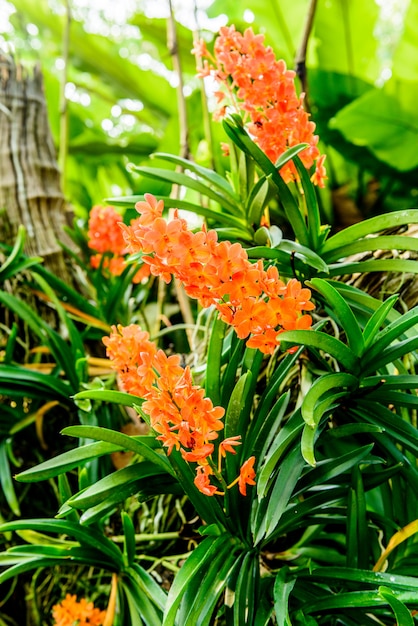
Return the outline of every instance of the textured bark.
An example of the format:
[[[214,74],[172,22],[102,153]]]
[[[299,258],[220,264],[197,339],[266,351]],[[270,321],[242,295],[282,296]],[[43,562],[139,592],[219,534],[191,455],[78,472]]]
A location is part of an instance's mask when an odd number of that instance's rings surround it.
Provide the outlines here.
[[[60,185],[60,175],[56,159],[56,154],[49,125],[41,71],[37,65],[31,74],[9,56],[0,55],[0,240],[9,243],[13,243],[19,225],[23,223],[27,232],[25,253],[43,257],[48,268],[65,281],[69,278],[62,251],[57,240],[63,241],[68,245],[69,241],[62,229],[65,223],[66,205]]]

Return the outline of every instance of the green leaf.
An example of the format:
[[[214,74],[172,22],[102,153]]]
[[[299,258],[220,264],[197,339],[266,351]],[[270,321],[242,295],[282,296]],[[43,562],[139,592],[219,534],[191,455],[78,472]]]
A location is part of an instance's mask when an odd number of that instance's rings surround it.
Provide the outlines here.
[[[83,438],[89,438],[110,443],[120,447],[126,450],[130,450],[158,466],[165,471],[172,475],[175,475],[174,471],[166,457],[154,451],[146,442],[110,429],[93,426],[71,426],[63,429],[61,433],[71,436]]]
[[[179,165],[184,169],[189,170],[195,173],[200,177],[209,182],[211,186],[217,188],[222,193],[229,197],[232,202],[238,206],[240,201],[239,197],[231,186],[224,177],[220,175],[215,171],[197,164],[187,159],[171,154],[158,152],[152,155],[153,158],[165,160]]]
[[[277,626],[291,626],[291,623],[289,619],[289,598],[296,582],[296,578],[289,575],[289,569],[287,566],[280,568],[275,577],[274,588],[274,605],[277,623]]]
[[[254,541],[255,545],[259,544],[262,540],[267,541],[269,537],[276,529],[280,519],[286,508],[303,470],[305,466],[305,461],[301,454],[300,448],[297,447],[290,451],[286,458],[281,462],[277,476],[271,482],[271,489],[265,497],[267,500],[263,503],[259,496],[259,504],[253,525]]]
[[[122,556],[118,548],[111,541],[95,530],[82,527],[79,524],[67,521],[54,519],[53,520],[36,518],[38,519],[20,520],[10,522],[0,525],[0,532],[25,530],[28,529],[43,532],[49,532],[57,534],[66,534],[75,538],[80,544],[97,550],[107,557],[110,567],[117,567],[118,570],[123,568],[123,561]]]
[[[240,377],[231,392],[230,397],[226,411],[224,421],[224,437],[227,438],[241,435],[242,439],[245,437],[246,428],[242,426],[243,416],[244,410],[247,404],[248,396],[251,389],[252,376],[251,371],[247,371]],[[235,479],[237,471],[237,467],[241,458],[241,454],[237,452],[235,455],[227,455],[226,461],[227,477],[226,479],[228,484]]]
[[[322,411],[318,411],[318,406],[322,397],[330,391],[334,391],[331,397],[338,394],[340,397],[341,388],[347,388],[347,392],[358,384],[357,378],[349,373],[337,373],[325,374],[316,379],[306,394],[302,402],[301,409],[303,418],[308,426],[313,428],[318,425],[319,421],[322,416]]]
[[[259,502],[264,498],[272,475],[276,467],[280,466],[282,457],[289,448],[293,446],[295,441],[303,429],[304,423],[300,409],[293,413],[293,414],[287,421],[274,439],[271,446],[266,455],[262,466],[258,473],[257,482],[257,493]]]
[[[247,219],[248,223],[258,225],[260,222],[268,194],[269,188],[269,182],[267,177],[263,176],[257,182],[253,188],[249,197],[248,198],[246,210],[247,212]]]
[[[87,509],[107,500],[113,495],[118,496],[118,491],[128,487],[132,482],[136,488],[138,481],[167,473],[158,466],[148,462],[139,462],[117,470],[109,474],[78,494],[71,497],[66,503],[75,508]],[[126,498],[122,497],[120,501]]]
[[[365,146],[381,161],[402,172],[412,170],[418,166],[418,156],[415,150],[418,138],[418,116],[413,114],[410,110],[403,110],[400,104],[399,99],[388,94],[380,88],[375,88],[362,95],[339,111],[330,122],[330,127],[341,132],[346,139],[357,146]]]
[[[100,441],[75,448],[20,473],[15,476],[16,480],[20,482],[35,482],[51,478],[61,474],[81,465],[85,462],[103,455],[123,450],[123,447]]]
[[[186,560],[174,580],[168,595],[162,626],[175,626],[177,611],[184,597],[191,585],[196,592],[201,582],[204,573],[210,565],[213,560],[221,552],[225,557],[225,547],[230,551],[233,546],[232,538],[227,535],[218,537],[208,536],[197,546]]]
[[[380,328],[387,318],[388,314],[391,310],[398,299],[397,294],[391,296],[384,302],[381,305],[372,315],[365,326],[363,331],[364,343],[364,347],[366,351],[375,340],[377,334]]]
[[[158,199],[163,201],[165,208],[175,208],[197,214],[209,219],[214,220],[216,224],[224,224],[246,232],[251,235],[252,231],[243,219],[228,213],[223,210],[218,210],[201,206],[185,200],[178,199],[163,195],[158,195]],[[130,208],[140,201],[144,201],[144,195],[136,195],[134,196],[125,196],[121,198],[108,198],[107,201],[116,206],[122,206]]]
[[[309,246],[310,239],[306,225],[300,209],[286,184],[278,172],[275,166],[259,147],[255,144],[246,131],[243,126],[242,120],[237,115],[233,115],[231,118],[223,120],[223,126],[227,134],[238,147],[251,156],[260,167],[266,176],[271,176],[271,179],[278,189],[279,193],[279,198],[289,222],[292,227],[299,242],[304,245]]]
[[[310,240],[310,246],[315,252],[318,251],[319,245],[321,241],[321,221],[315,186],[311,181],[307,170],[298,156],[296,156],[294,162],[302,185],[306,207],[308,226],[308,232]]]
[[[385,600],[386,600],[391,607],[393,611],[397,621],[397,626],[414,626],[414,620],[411,613],[405,605],[396,596],[390,588],[386,587],[379,587],[379,595]]]
[[[221,402],[221,371],[222,349],[227,326],[223,321],[218,318],[216,318],[213,324],[211,332],[208,350],[207,361],[209,365],[206,369],[205,388],[206,394],[212,401],[215,406],[219,406]]]
[[[258,558],[257,553],[247,552],[239,563],[239,568],[235,584],[233,599],[233,626],[244,626],[254,624],[254,613],[258,603],[255,595],[255,591],[259,585],[259,579]],[[236,563],[236,571],[238,565]]]
[[[127,393],[114,390],[98,389],[90,389],[88,390],[79,392],[73,396],[74,401],[77,402],[87,399],[92,400],[98,400],[103,402],[107,402],[119,404],[123,406],[128,406],[132,408],[141,404],[143,400],[139,397],[132,394]]]
[[[285,331],[280,334],[280,340],[282,348],[286,349],[291,346],[296,345],[303,345],[306,347],[320,349],[334,357],[344,368],[354,375],[358,371],[360,363],[359,358],[344,344],[336,338],[318,330],[297,330],[293,331]]]
[[[411,210],[396,211],[383,214],[362,221],[346,228],[329,238],[325,243],[321,252],[324,261],[328,262],[328,253],[340,252],[339,258],[345,257],[345,246],[353,243],[368,235],[388,229],[390,229],[409,224],[418,223],[418,209],[409,209]],[[336,258],[334,254],[332,258]]]
[[[411,236],[395,235],[382,235],[373,237],[365,237],[358,240],[346,243],[343,249],[344,257],[351,256],[363,252],[369,252],[377,250],[407,250],[418,251],[418,242],[417,238]],[[342,250],[339,248],[330,253],[324,254],[328,263],[335,261],[342,258]]]
[[[3,439],[0,443],[0,482],[6,501],[14,515],[19,516],[21,515],[18,499],[14,488],[7,451],[7,441]]]
[[[70,396],[72,391],[68,383],[51,374],[45,374],[19,366],[2,364],[0,371],[0,391],[6,395],[10,395],[24,397],[36,397],[54,399],[58,399],[68,405]]]
[[[124,511],[122,511],[122,519],[124,539],[124,556],[127,565],[131,565],[134,561],[136,555],[136,551],[135,530],[131,517]]]
[[[336,316],[346,334],[349,347],[357,356],[361,356],[364,348],[364,341],[360,326],[352,310],[348,305],[346,301],[336,289],[331,284],[324,280],[319,278],[315,278],[307,282],[307,286],[311,287],[320,293],[323,297],[325,301],[325,306],[330,309],[332,314]]]
[[[344,261],[334,264],[328,264],[329,276],[339,276],[347,274],[374,272],[383,272],[418,273],[418,268],[415,260],[405,260],[401,258],[393,258],[389,259],[376,259],[354,262]]]
[[[207,564],[205,570],[194,577],[189,584],[182,599],[177,616],[177,620],[179,624],[196,624],[196,626],[208,626],[213,623],[215,611],[220,595],[226,586],[229,575],[236,565],[236,559],[235,550],[231,547],[231,542],[224,539],[224,544],[219,548],[217,552]]]
[[[194,190],[215,201],[234,215],[240,215],[241,211],[241,207],[230,200],[230,198],[220,193],[207,184],[201,182],[185,174],[171,170],[159,168],[142,166],[136,166],[132,165],[132,170],[142,175],[147,178],[164,181]]]

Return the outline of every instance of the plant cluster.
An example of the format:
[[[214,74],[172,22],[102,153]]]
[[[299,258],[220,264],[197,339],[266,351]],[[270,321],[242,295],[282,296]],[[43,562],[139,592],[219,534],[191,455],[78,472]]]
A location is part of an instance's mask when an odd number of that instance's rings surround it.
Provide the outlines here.
[[[137,209],[139,217],[115,228],[118,216],[112,208],[93,210],[88,235],[76,227],[73,239],[103,255],[95,274],[84,264],[87,278],[92,277],[99,309],[46,272],[39,261],[22,255],[23,232],[0,269],[0,301],[18,320],[8,333],[0,374],[0,391],[5,418],[2,424],[1,482],[11,513],[0,527],[6,546],[0,557],[2,585],[35,569],[87,567],[105,575],[105,589],[96,607],[73,590],[52,608],[57,625],[71,621],[117,626],[356,626],[414,626],[418,609],[417,546],[418,516],[417,339],[418,307],[398,311],[396,293],[381,301],[345,283],[342,277],[355,272],[417,272],[416,262],[402,258],[358,260],[352,255],[373,249],[418,251],[417,239],[385,231],[418,222],[418,210],[412,209],[375,216],[334,234],[322,218],[317,192],[326,175],[314,127],[294,86],[294,75],[250,29],[241,34],[231,27],[222,29],[212,56],[201,42],[194,49],[209,60],[201,74],[214,73],[222,88],[219,96],[230,161],[228,176],[171,154],[157,154],[169,167],[137,167],[144,178],[182,186],[183,197],[144,195],[116,200],[115,205]],[[68,422],[60,432],[79,441],[53,457],[34,460],[11,480],[10,461],[15,433],[39,421],[50,408],[45,399],[67,412]],[[168,322],[154,336],[147,325],[129,318],[123,288],[137,294],[135,315],[147,319],[143,309],[157,279],[166,290],[173,286],[187,294],[193,325]],[[28,289],[40,290],[55,309],[68,340],[5,288],[8,279],[25,270]],[[58,507],[48,516],[17,520],[20,484],[33,488],[41,480],[52,484]],[[36,341],[36,354],[47,355],[49,371],[31,366],[31,350],[22,360],[18,343],[19,322],[26,325]],[[164,340],[169,332],[192,330],[186,355]],[[102,273],[129,252],[126,269],[106,278]],[[181,209],[204,217],[206,224],[191,230]],[[117,469],[108,465],[111,454],[130,452],[128,462]],[[161,527],[142,530],[149,506]],[[145,267],[152,280],[136,287],[131,280]],[[99,339],[105,344],[108,360],[91,354]],[[122,426],[133,420],[141,434],[126,434]],[[22,541],[14,544],[11,532],[17,532]],[[113,308],[103,301],[111,293]],[[171,574],[167,590],[162,577]]]

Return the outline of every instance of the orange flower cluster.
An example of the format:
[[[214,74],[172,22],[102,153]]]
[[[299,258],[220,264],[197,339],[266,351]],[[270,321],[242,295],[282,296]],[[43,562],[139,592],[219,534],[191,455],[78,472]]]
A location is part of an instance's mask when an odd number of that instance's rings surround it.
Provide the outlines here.
[[[64,600],[52,608],[52,616],[55,621],[54,626],[83,626],[102,626],[106,615],[106,612],[94,607],[93,603],[83,598],[78,603],[76,595],[67,594]]]
[[[126,267],[125,256],[127,252],[123,235],[119,227],[121,220],[120,214],[112,206],[104,207],[98,205],[93,207],[90,213],[88,227],[88,247],[97,252],[97,254],[91,256],[90,260],[91,266],[95,269],[101,268],[108,271],[112,275],[119,276]],[[149,267],[144,263],[133,278],[133,283],[138,283],[149,277]]]
[[[314,306],[310,300],[311,290],[302,287],[299,281],[292,279],[286,284],[280,280],[276,266],[270,266],[265,271],[261,260],[254,264],[249,261],[247,253],[240,243],[218,242],[216,231],[203,228],[197,232],[190,231],[185,220],[174,211],[174,218],[169,222],[162,217],[163,202],[146,193],[145,200],[136,204],[140,217],[130,226],[121,224],[127,245],[131,252],[144,252],[143,261],[149,265],[151,273],[170,283],[172,276],[180,280],[189,296],[198,300],[203,307],[216,306],[221,319],[233,327],[239,338],[247,339],[247,346],[258,349],[266,354],[272,354],[279,343],[278,336],[282,330],[309,329],[312,323],[311,316],[301,312],[313,310]]]
[[[148,333],[134,324],[127,327],[113,327],[110,336],[103,339],[107,349],[107,356],[111,359],[113,368],[118,372],[121,384],[125,391],[145,398],[141,409],[149,416],[151,426],[158,434],[158,438],[170,454],[173,449],[179,450],[186,462],[197,463],[195,485],[205,495],[223,494],[211,481],[212,475],[221,480],[221,462],[227,452],[235,454],[234,446],[240,445],[239,436],[225,439],[219,443],[217,469],[212,459],[215,448],[214,442],[224,426],[222,420],[225,410],[221,407],[214,407],[212,401],[206,397],[202,388],[193,384],[190,367],[182,368],[179,355],[168,356],[150,341]],[[255,472],[253,468],[255,458],[251,457],[252,461],[247,460],[243,465],[239,476],[233,484],[238,482],[240,492],[246,496],[246,484],[254,484]]]
[[[222,27],[214,47],[214,56],[209,52],[203,39],[196,43],[192,51],[199,59],[203,59],[203,67],[198,70],[201,77],[212,76],[222,88],[215,93],[219,107],[215,117],[219,118],[224,117],[230,107],[237,111],[243,111],[249,120],[248,130],[256,142],[274,164],[289,147],[302,143],[310,144],[299,156],[306,168],[310,168],[316,161],[316,169],[311,181],[322,188],[327,175],[324,166],[325,155],[321,155],[317,146],[318,136],[314,135],[315,125],[303,107],[304,94],[297,95],[295,85],[295,72],[287,69],[285,61],[276,59],[271,47],[264,46],[264,35],[255,35],[250,27],[242,35],[233,25],[229,27]],[[286,182],[299,179],[294,163],[290,162],[279,171]]]

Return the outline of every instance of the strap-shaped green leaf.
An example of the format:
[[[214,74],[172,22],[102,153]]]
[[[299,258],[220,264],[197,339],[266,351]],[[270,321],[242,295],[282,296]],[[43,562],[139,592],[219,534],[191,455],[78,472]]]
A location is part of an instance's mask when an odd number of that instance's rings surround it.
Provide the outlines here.
[[[15,365],[1,365],[0,372],[0,393],[7,395],[16,395],[25,397],[40,397],[45,399],[46,394],[49,399],[58,399],[68,405],[72,390],[67,382],[61,380],[52,374],[46,374]]]
[[[169,592],[162,626],[174,626],[177,624],[176,619],[177,612],[184,595],[191,586],[196,592],[201,583],[202,575],[209,567],[214,558],[219,554],[220,550],[224,551],[226,547],[228,551],[234,546],[233,541],[229,535],[223,535],[219,537],[211,536],[206,537],[195,549],[187,559],[178,573],[175,578]]]
[[[347,341],[350,348],[357,356],[361,356],[364,348],[364,340],[360,326],[352,310],[339,292],[329,283],[325,280],[319,278],[315,278],[307,282],[307,286],[311,287],[322,295],[324,299],[326,308],[330,309],[332,315],[335,315],[346,333]]]
[[[132,169],[145,177],[157,180],[162,180],[194,190],[215,201],[234,215],[239,216],[242,212],[239,206],[226,195],[215,190],[211,186],[193,178],[189,175],[171,170],[167,169],[143,166],[132,166]]]
[[[230,574],[236,564],[236,560],[235,551],[232,547],[230,542],[224,542],[224,545],[219,548],[218,551],[207,564],[205,570],[195,575],[194,579],[190,582],[182,599],[177,616],[177,623],[186,625],[207,626],[213,623],[214,615],[219,598],[226,586]]]
[[[397,621],[397,626],[414,626],[414,620],[410,611],[401,600],[397,598],[393,591],[388,587],[379,587],[379,595],[385,600],[386,600],[391,607],[393,611]]]
[[[418,578],[400,575],[390,572],[375,572],[368,570],[345,567],[340,567],[336,565],[331,567],[315,567],[307,574],[301,572],[301,576],[304,580],[306,576],[318,581],[327,583],[335,581],[351,581],[360,585],[364,584],[368,586],[372,585],[375,587],[382,585],[389,587],[393,589],[418,592]]]
[[[119,490],[126,487],[131,483],[135,483],[140,480],[167,473],[161,466],[145,461],[129,465],[109,474],[86,489],[70,498],[67,503],[75,508],[86,509],[106,500],[113,494],[117,495]]]
[[[21,515],[20,511],[19,502],[14,487],[11,473],[9,460],[7,454],[7,441],[4,439],[0,441],[0,482],[6,501],[14,515],[19,516]]]
[[[329,276],[341,276],[347,274],[374,272],[383,272],[418,273],[418,265],[416,261],[412,260],[397,258],[390,259],[374,259],[363,261],[354,262],[346,261],[342,261],[338,263],[328,264]]]
[[[175,475],[174,471],[166,457],[154,451],[146,442],[113,430],[106,428],[91,426],[71,426],[63,429],[61,433],[71,436],[84,438],[88,438],[100,441],[104,441],[120,447],[126,450],[130,450],[145,458],[169,473]]]
[[[257,545],[262,541],[268,541],[269,537],[276,529],[280,519],[287,506],[305,465],[305,461],[303,458],[299,447],[294,447],[280,464],[280,468],[272,484],[270,492],[264,496],[266,498],[267,506],[263,515],[263,507],[259,507],[253,526],[254,544]]]
[[[364,349],[367,350],[375,340],[376,335],[387,318],[389,313],[398,299],[396,294],[391,296],[376,309],[368,321],[363,331],[364,343]]]
[[[205,388],[206,394],[212,401],[215,406],[219,406],[221,401],[221,368],[223,344],[227,327],[225,322],[216,317],[212,327],[208,349],[207,361],[211,366],[206,368]]]
[[[85,462],[94,458],[122,450],[125,448],[109,443],[101,441],[84,445],[70,450],[16,475],[15,479],[20,482],[36,482],[42,480],[46,480],[61,474],[81,465]]]
[[[342,230],[328,239],[325,243],[321,251],[325,261],[327,258],[327,254],[337,250],[344,251],[345,246],[354,242],[373,233],[380,232],[387,229],[408,224],[418,223],[418,209],[410,209],[410,210],[390,212],[367,219],[348,227]],[[346,256],[344,252],[341,256]]]
[[[41,532],[49,532],[57,534],[66,534],[75,538],[80,544],[85,545],[100,551],[109,558],[109,564],[111,564],[119,569],[123,568],[123,562],[122,555],[118,548],[108,539],[96,530],[82,527],[79,524],[67,521],[54,519],[47,519],[35,518],[37,519],[18,520],[0,525],[0,532],[26,530],[26,529],[37,530]]]
[[[407,351],[411,351],[417,348],[409,347],[412,344],[404,343],[409,339],[404,339],[405,333],[418,324],[418,307],[416,307],[399,317],[375,335],[375,339],[373,343],[364,355],[362,362],[362,367],[364,374],[370,373],[378,369],[376,362],[382,359],[385,362],[391,362],[386,360],[388,354],[391,355],[390,348],[390,344],[396,341],[398,342],[391,347],[395,348],[395,355],[401,348],[401,355],[404,346]],[[416,338],[416,333],[411,338],[413,346]],[[398,341],[403,338],[405,341]]]
[[[152,157],[174,163],[181,166],[184,169],[188,169],[210,183],[214,187],[219,189],[219,191],[230,197],[230,200],[236,203],[239,203],[239,197],[225,178],[212,169],[207,168],[189,160],[179,156],[167,153],[161,153],[157,152],[152,155]]]
[[[285,566],[280,569],[276,575],[274,585],[274,602],[275,614],[277,622],[277,626],[291,626],[291,623],[289,619],[289,598],[296,581],[296,577],[291,575],[289,572],[289,568]]]
[[[299,156],[295,156],[294,163],[300,178],[303,189],[304,195],[303,197],[306,204],[306,209],[308,224],[308,232],[310,244],[310,248],[317,252],[321,241],[321,221],[317,197],[314,184],[311,182],[310,177],[306,168],[303,164]]]
[[[367,358],[363,366],[363,373],[368,374],[375,371],[378,371],[390,363],[394,363],[406,355],[418,350],[418,335],[417,337],[405,339],[384,349],[379,353],[377,353],[374,360],[371,360],[370,354],[372,350],[367,353]],[[379,342],[377,340],[373,347],[374,349]]]
[[[407,250],[418,251],[418,240],[416,237],[397,235],[383,235],[375,237],[368,237],[346,243],[343,248],[339,248],[326,254],[322,252],[324,260],[328,263],[332,263],[341,259],[363,252],[369,252],[377,250]]]
[[[142,404],[143,399],[134,395],[114,390],[100,389],[89,389],[78,393],[73,396],[74,401],[76,402],[87,399],[119,404],[123,406],[135,407]]]
[[[318,423],[324,411],[316,411],[321,400],[327,393],[327,398],[340,397],[340,393],[344,387],[348,390],[354,388],[358,383],[358,379],[351,374],[342,372],[325,374],[316,379],[306,394],[302,402],[301,409],[303,418],[307,425],[314,428]]]
[[[334,337],[327,334],[321,331],[315,330],[296,330],[292,331],[285,331],[280,334],[280,340],[282,347],[286,349],[291,346],[296,345],[302,345],[322,350],[329,354],[339,362],[344,369],[355,375],[359,369],[360,361],[356,354],[342,342]]]
[[[281,462],[282,457],[285,453],[294,443],[303,429],[304,423],[300,409],[299,409],[290,417],[274,439],[269,450],[265,457],[263,465],[258,473],[257,480],[257,493],[259,502],[264,498],[273,473],[275,469]]]
[[[269,190],[269,177],[263,176],[257,182],[254,186],[248,198],[246,210],[247,212],[247,219],[249,224],[259,225]]]
[[[299,207],[289,188],[281,177],[276,167],[258,146],[254,142],[250,137],[244,128],[241,118],[237,115],[233,115],[228,119],[223,119],[223,126],[225,131],[235,144],[242,150],[251,156],[260,167],[266,176],[271,175],[271,179],[277,187],[279,192],[279,198],[285,212],[288,220],[295,233],[296,237],[302,245],[309,245],[310,240],[306,224]]]

